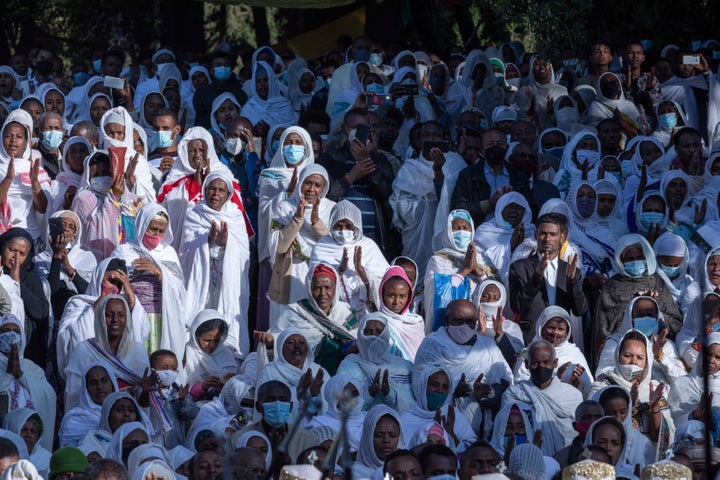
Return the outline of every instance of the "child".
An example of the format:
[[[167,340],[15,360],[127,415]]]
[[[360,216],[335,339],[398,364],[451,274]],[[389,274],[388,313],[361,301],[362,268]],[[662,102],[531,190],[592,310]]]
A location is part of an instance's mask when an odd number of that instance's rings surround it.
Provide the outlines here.
[[[398,266],[389,267],[383,278],[380,289],[381,303],[379,313],[388,319],[388,326],[390,333],[392,349],[408,361],[413,362],[418,348],[425,336],[425,330],[423,318],[411,312],[410,307],[413,301],[412,282],[406,274],[404,269]]]
[[[149,358],[151,367],[157,374],[160,382],[158,391],[164,399],[164,407],[173,426],[173,430],[165,431],[161,428],[155,428],[156,434],[154,441],[159,444],[164,445],[167,450],[183,444],[185,436],[186,424],[190,424],[197,414],[198,408],[194,403],[192,397],[188,395],[189,385],[177,385],[176,380],[178,373],[178,361],[174,353],[169,350],[160,349],[152,353]],[[154,411],[150,408],[152,423],[157,426],[161,424]]]

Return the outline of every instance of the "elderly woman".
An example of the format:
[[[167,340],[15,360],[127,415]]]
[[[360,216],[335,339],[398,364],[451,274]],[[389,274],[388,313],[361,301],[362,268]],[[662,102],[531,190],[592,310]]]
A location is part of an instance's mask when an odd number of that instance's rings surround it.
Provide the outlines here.
[[[244,210],[233,201],[233,178],[229,173],[219,170],[208,174],[203,183],[203,200],[192,209],[185,219],[179,251],[180,262],[184,272],[188,294],[186,303],[190,316],[204,309],[215,309],[228,320],[230,327],[226,341],[239,357],[244,357],[251,352],[247,326],[249,298],[249,240],[252,230]]]

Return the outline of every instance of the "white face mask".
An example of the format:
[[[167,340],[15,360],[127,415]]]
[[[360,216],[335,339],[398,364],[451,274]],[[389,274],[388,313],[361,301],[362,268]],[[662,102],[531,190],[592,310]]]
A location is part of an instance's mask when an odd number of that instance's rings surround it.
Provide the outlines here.
[[[239,138],[227,138],[225,144],[225,148],[231,155],[235,156],[242,152],[245,146],[244,142]]]
[[[90,179],[90,184],[95,191],[101,192],[105,192],[109,191],[112,185],[112,178],[108,176],[101,176],[99,177],[94,177]]]
[[[631,382],[635,381],[643,373],[644,369],[636,365],[618,365],[618,371],[622,377]]]
[[[349,130],[347,134],[348,138],[348,142],[352,143],[356,136],[357,130],[358,129],[351,129],[353,130]]]
[[[172,386],[178,376],[178,372],[174,370],[157,370],[156,372],[162,385],[166,387]]]
[[[463,345],[467,343],[475,336],[476,332],[473,328],[469,327],[466,323],[462,325],[458,326],[453,325],[447,326],[447,332],[451,339],[457,343]]]
[[[355,231],[347,230],[332,230],[331,234],[334,240],[338,243],[342,245],[352,243],[355,238]]]

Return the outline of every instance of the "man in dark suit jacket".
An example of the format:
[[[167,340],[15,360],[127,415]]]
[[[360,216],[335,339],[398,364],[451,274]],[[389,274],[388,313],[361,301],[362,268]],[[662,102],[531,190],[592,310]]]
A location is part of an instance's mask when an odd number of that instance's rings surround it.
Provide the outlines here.
[[[510,265],[509,284],[511,307],[518,319],[526,344],[530,343],[536,333],[535,322],[545,308],[551,305],[560,306],[576,316],[584,315],[589,305],[582,289],[582,279],[580,271],[577,267],[578,261],[577,253],[568,264],[559,257],[560,248],[568,237],[567,219],[563,216],[553,212],[539,217],[536,233],[537,251],[528,258],[516,261]]]

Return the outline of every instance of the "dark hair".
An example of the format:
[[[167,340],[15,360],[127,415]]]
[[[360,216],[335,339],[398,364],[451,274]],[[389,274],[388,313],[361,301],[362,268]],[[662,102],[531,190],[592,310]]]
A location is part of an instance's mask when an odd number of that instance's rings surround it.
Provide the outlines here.
[[[177,359],[177,358],[174,352],[170,350],[166,349],[159,349],[155,351],[149,356],[149,361],[150,365],[154,365],[152,364],[161,357],[166,356],[171,356]]]
[[[196,338],[201,335],[215,329],[220,329],[221,333],[226,333],[228,328],[226,322],[219,318],[215,319],[210,319],[205,321],[201,323],[195,331],[195,336]]]
[[[257,387],[257,392],[256,396],[258,402],[262,403],[267,391],[268,390],[273,387],[279,386],[285,390],[291,395],[291,391],[289,387],[284,383],[277,380],[270,380],[262,384]]]
[[[611,123],[619,127],[620,125],[618,121],[613,118],[606,118],[599,121],[596,127],[599,131],[600,126],[604,124]]]
[[[107,59],[113,56],[119,58],[123,62],[125,58],[125,52],[119,47],[114,46],[108,49],[102,54],[101,59],[101,64],[104,64]]]
[[[634,340],[643,343],[647,348],[647,339],[640,331],[632,330],[625,334],[625,335],[622,339],[618,347],[618,351],[621,352],[626,342]]]
[[[17,125],[21,127],[26,141],[28,141],[29,140],[28,135],[28,131],[27,127],[23,124],[17,121],[9,121],[3,128],[3,132],[6,127],[7,127],[11,125]]]
[[[385,460],[383,466],[383,474],[389,473],[387,471],[388,464],[393,460],[397,458],[404,457],[411,457],[419,461],[418,457],[415,456],[410,450],[404,449],[399,449],[390,453]]]
[[[329,128],[330,122],[330,117],[325,111],[313,108],[311,108],[304,111],[300,116],[298,121],[298,125],[306,129],[309,123],[316,123],[324,125]]]
[[[103,479],[126,480],[128,479],[128,472],[122,464],[114,460],[106,458],[101,458],[91,463],[90,463],[85,473],[90,478],[97,480]]]
[[[174,122],[177,124],[178,122],[178,118],[175,112],[172,110],[168,108],[163,108],[159,110],[155,116],[156,118],[159,117],[163,117],[168,116],[172,117]]]
[[[218,58],[225,58],[229,60],[233,67],[234,65],[234,60],[230,53],[220,50],[216,50],[216,51],[212,53],[209,59],[209,63],[212,63],[212,61]]]
[[[92,122],[85,120],[75,123],[71,129],[71,133],[77,128],[84,128],[88,137],[88,141],[93,140],[99,140],[99,132],[97,127]]]
[[[677,130],[673,138],[673,146],[677,146],[679,142],[679,138],[683,135],[688,134],[692,134],[697,135],[700,139],[702,137],[699,131],[692,127],[686,126]]]
[[[623,447],[626,445],[627,439],[627,435],[623,426],[620,421],[613,417],[603,417],[592,424],[593,430],[593,434],[602,426],[607,425],[611,425],[617,428],[621,433],[621,439]]]
[[[328,449],[320,445],[318,445],[306,449],[301,452],[298,456],[295,463],[298,464],[308,464],[308,457],[312,452],[317,451],[323,452],[327,454],[328,453]]]
[[[97,164],[100,163],[106,163],[110,166],[110,160],[108,154],[100,151],[98,151],[93,154],[90,158],[88,164],[88,166],[92,166]]]
[[[576,421],[579,416],[580,416],[580,412],[586,407],[591,406],[601,406],[599,402],[594,400],[586,400],[578,404],[578,405],[575,410],[575,417]]]
[[[417,456],[420,462],[421,469],[424,473],[429,466],[430,458],[431,455],[435,455],[439,456],[450,457],[455,461],[457,461],[457,458],[453,450],[447,446],[443,444],[432,444],[426,446],[421,450]]]
[[[421,131],[425,126],[429,126],[431,125],[436,127],[440,129],[442,133],[443,137],[443,139],[447,139],[449,136],[447,131],[445,127],[439,122],[435,120],[428,120],[430,121],[423,122],[421,125]]]
[[[536,222],[538,230],[543,223],[549,223],[554,224],[559,226],[561,233],[568,233],[568,219],[563,214],[552,212],[541,215]]]
[[[608,388],[603,391],[598,400],[601,406],[605,409],[608,403],[613,400],[617,399],[621,399],[628,403],[629,407],[629,397],[627,393],[620,387],[614,388]]]
[[[484,136],[494,132],[495,133],[499,134],[505,137],[505,133],[497,127],[493,126],[482,132],[482,137],[480,138],[484,138]]]
[[[19,456],[18,449],[14,442],[4,437],[0,437],[0,459],[15,456]]]
[[[352,116],[360,116],[364,118],[368,118],[368,114],[366,110],[358,108],[353,108],[346,112],[343,118],[343,123],[346,124],[348,119]]]
[[[586,449],[579,451],[573,463],[576,463],[580,461],[585,460],[585,450],[592,452],[599,452],[607,457],[607,463],[611,463],[611,458],[608,452],[605,448],[592,444],[594,445],[589,445],[584,448]]]

